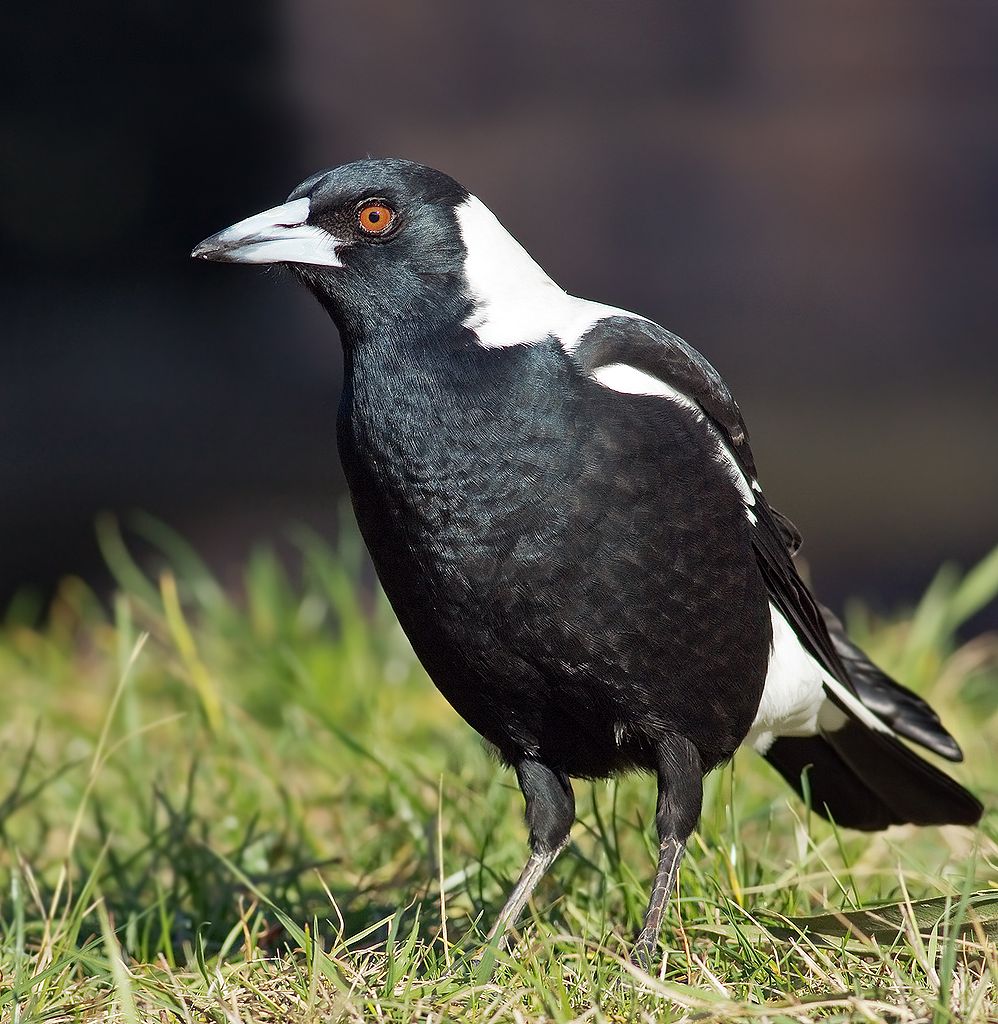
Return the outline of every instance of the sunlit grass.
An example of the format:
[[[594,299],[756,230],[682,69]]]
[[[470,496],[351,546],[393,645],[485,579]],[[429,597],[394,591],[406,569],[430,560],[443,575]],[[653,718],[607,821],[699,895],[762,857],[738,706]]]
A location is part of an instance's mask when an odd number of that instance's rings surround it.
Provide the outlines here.
[[[980,830],[900,828],[876,837],[835,830],[806,811],[776,774],[748,753],[708,780],[704,815],[681,875],[681,898],[670,907],[663,970],[651,978],[625,963],[654,868],[653,782],[642,778],[576,787],[580,816],[573,843],[544,884],[514,952],[500,955],[492,979],[470,959],[526,855],[522,805],[511,774],[498,768],[424,677],[351,535],[335,551],[301,533],[301,579],[293,582],[274,555],[261,551],[246,565],[244,594],[228,596],[183,543],[154,522],[136,524],[164,555],[164,569],[147,576],[131,560],[112,523],[102,524],[102,543],[122,589],[109,613],[79,581],[66,580],[43,627],[35,626],[30,602],[15,604],[0,635],[0,669],[4,698],[0,784],[0,1021],[624,1020],[753,1020],[988,1021],[998,1018],[995,910],[986,892],[998,895],[997,817],[989,812]],[[998,594],[998,554],[967,574],[945,568],[912,612],[884,622],[855,606],[849,624],[879,661],[936,704],[967,753],[956,773],[992,807],[998,802],[998,641],[991,636],[958,643],[959,626]],[[864,917],[858,908],[886,905],[889,909]]]

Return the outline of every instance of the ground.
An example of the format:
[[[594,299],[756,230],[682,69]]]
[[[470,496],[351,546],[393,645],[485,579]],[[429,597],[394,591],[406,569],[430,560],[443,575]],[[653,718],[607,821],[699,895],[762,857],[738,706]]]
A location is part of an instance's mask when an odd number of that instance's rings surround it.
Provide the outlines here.
[[[139,572],[112,522],[103,523],[101,541],[121,588],[109,611],[80,581],[66,580],[43,626],[30,597],[14,604],[0,634],[0,674],[5,700],[0,732],[0,1020],[9,1021],[303,1022],[308,1021],[990,1021],[998,1019],[998,926],[998,638],[957,639],[957,629],[998,593],[998,551],[968,573],[943,568],[917,608],[885,619],[850,608],[849,627],[882,664],[931,700],[965,748],[966,762],[954,771],[990,808],[979,830],[898,828],[875,837],[834,829],[807,810],[762,760],[747,752],[707,781],[705,811],[668,915],[662,970],[649,977],[626,961],[654,870],[654,784],[647,777],[575,786],[580,810],[573,843],[540,890],[513,952],[497,952],[495,975],[469,959],[526,856],[522,803],[513,780],[440,698],[412,656],[352,537],[335,551],[301,533],[302,579],[291,582],[274,555],[261,551],[249,561],[241,594],[226,595],[182,542],[152,522],[136,524],[163,553],[162,570]]]

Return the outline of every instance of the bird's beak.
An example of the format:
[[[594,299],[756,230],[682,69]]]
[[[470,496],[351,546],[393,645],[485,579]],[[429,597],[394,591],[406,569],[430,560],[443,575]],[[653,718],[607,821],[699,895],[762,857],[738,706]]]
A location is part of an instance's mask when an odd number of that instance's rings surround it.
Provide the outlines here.
[[[332,267],[343,267],[336,251],[344,242],[318,226],[307,223],[310,206],[309,198],[301,198],[247,218],[205,239],[192,250],[191,257],[223,262],[268,264],[287,262]]]

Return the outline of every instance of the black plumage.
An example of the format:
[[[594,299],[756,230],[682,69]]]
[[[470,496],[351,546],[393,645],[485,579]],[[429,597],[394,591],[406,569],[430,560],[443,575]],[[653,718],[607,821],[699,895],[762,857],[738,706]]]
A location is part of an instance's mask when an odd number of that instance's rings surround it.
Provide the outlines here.
[[[410,385],[387,406],[377,383],[387,371],[385,355],[369,344],[355,354],[339,412],[340,452],[363,534],[390,598],[417,653],[450,703],[513,764],[524,751],[575,776],[600,777],[630,767],[655,768],[655,742],[681,725],[683,734],[695,741],[708,768],[730,757],[751,725],[768,660],[769,631],[763,581],[751,557],[750,529],[723,468],[705,457],[707,430],[651,397],[637,396],[629,403],[577,373],[553,344],[497,351],[471,347],[462,352],[431,353],[427,345],[395,366]],[[690,498],[707,512],[697,516],[695,545],[687,511]],[[690,689],[703,692],[703,700],[690,707]]]
[[[234,262],[289,263],[329,311],[341,333],[346,375],[338,416],[338,445],[360,527],[389,598],[419,658],[450,703],[514,768],[525,796],[532,854],[493,931],[514,922],[538,880],[567,841],[575,809],[570,777],[604,777],[629,768],[654,772],[658,780],[659,866],[637,952],[649,958],[687,839],[699,818],[703,775],[750,741],[799,790],[808,787],[816,810],[854,828],[882,828],[894,823],[976,822],[981,810],[974,797],[895,739],[895,732],[952,758],[960,752],[929,706],[876,669],[814,598],[793,567],[800,534],[764,500],[742,415],[723,380],[703,357],[679,338],[636,315],[568,296],[551,281],[477,200],[445,174],[403,161],[363,161],[311,177],[281,205],[202,242],[193,255]]]

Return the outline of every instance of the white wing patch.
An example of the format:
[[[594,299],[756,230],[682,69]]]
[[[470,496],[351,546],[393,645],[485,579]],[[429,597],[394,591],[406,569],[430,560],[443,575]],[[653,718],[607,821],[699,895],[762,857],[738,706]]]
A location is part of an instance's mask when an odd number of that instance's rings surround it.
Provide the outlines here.
[[[616,363],[598,367],[593,371],[592,376],[594,380],[606,387],[622,393],[647,395],[665,397],[682,405],[702,417],[703,413],[699,405],[687,396],[660,379],[646,372],[623,363]]]
[[[761,754],[765,754],[775,739],[781,736],[809,736],[838,729],[847,721],[847,715],[828,697],[828,689],[866,726],[881,732],[892,731],[836,679],[807,651],[786,619],[774,605],[770,604],[773,632],[771,654],[761,702],[755,719],[744,742]]]
[[[646,319],[631,312],[572,296],[555,283],[478,198],[471,196],[455,210],[466,254],[464,269],[474,307],[464,326],[475,332],[481,345],[488,348],[541,343],[554,336],[567,351],[571,351],[594,324],[608,316],[620,316],[640,320]]]

